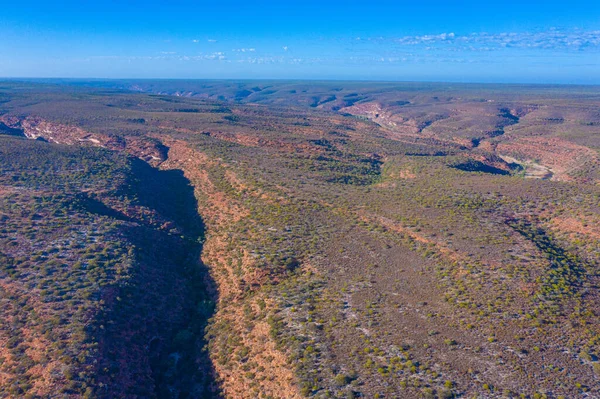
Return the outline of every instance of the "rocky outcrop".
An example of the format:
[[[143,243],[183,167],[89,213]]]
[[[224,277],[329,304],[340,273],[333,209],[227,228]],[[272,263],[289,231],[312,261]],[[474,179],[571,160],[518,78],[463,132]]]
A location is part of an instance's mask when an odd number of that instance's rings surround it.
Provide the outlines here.
[[[89,132],[78,127],[49,121],[32,116],[22,118],[11,116],[1,116],[0,121],[10,129],[22,131],[25,137],[32,139],[41,139],[53,143],[71,145],[75,144],[95,146],[124,152],[141,159],[154,166],[158,166],[166,159],[167,149],[157,140],[146,137],[129,136],[125,137],[114,134],[108,134]]]
[[[577,180],[585,181],[590,179],[581,173],[591,166],[598,163],[598,156],[597,152],[587,147],[575,144],[563,139],[552,137],[528,137],[500,143],[496,148],[497,153],[502,154],[505,159],[507,154],[526,164],[538,164],[553,172],[552,180],[568,181]]]

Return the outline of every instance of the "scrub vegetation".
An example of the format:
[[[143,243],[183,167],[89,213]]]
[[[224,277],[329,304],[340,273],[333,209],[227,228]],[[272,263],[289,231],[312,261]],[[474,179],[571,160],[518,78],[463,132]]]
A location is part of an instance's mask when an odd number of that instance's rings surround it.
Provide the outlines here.
[[[600,332],[598,278],[600,257],[599,92],[593,87],[536,87],[426,84],[168,81],[69,82],[60,84],[1,82],[0,88],[0,397],[179,398],[575,398],[600,396]]]

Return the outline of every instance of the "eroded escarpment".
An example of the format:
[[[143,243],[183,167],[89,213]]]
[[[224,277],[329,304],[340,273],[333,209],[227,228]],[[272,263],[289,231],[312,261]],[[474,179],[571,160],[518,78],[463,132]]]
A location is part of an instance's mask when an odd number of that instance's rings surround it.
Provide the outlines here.
[[[144,209],[137,211],[132,206],[124,207],[119,203],[108,203],[128,217],[145,222],[140,226],[134,224],[123,230],[124,237],[135,249],[135,274],[128,285],[104,293],[105,302],[113,304],[103,311],[98,319],[101,324],[91,333],[97,336],[99,359],[95,366],[100,386],[119,386],[129,395],[163,398],[207,398],[218,397],[218,388],[214,381],[215,373],[205,350],[204,330],[214,310],[214,283],[200,259],[204,234],[204,224],[197,211],[197,205],[192,186],[180,170],[158,170],[141,161],[133,160],[133,179],[128,182],[128,190],[133,190],[141,207],[154,210],[155,214],[150,214]],[[100,391],[99,397],[116,397],[110,391],[105,395]]]
[[[597,151],[587,147],[575,144],[564,139],[548,137],[528,137],[500,143],[495,150],[506,157],[510,155],[513,160],[518,159],[530,172],[530,177],[567,181],[589,181],[593,179],[585,174],[588,168],[598,164],[599,158]]]
[[[240,244],[253,238],[236,230],[236,226],[251,213],[249,209],[225,190],[215,175],[222,166],[220,161],[211,158],[184,141],[168,139],[164,142],[169,148],[169,158],[161,165],[161,169],[181,169],[193,184],[200,204],[199,211],[207,225],[207,233],[201,258],[209,269],[218,293],[217,307],[208,330],[208,349],[224,396],[235,398],[253,398],[263,395],[282,398],[300,398],[297,381],[286,353],[279,348],[272,335],[269,318],[274,312],[275,304],[268,291],[263,289],[271,283],[274,275],[258,267],[256,258]],[[229,179],[236,178],[229,172]]]
[[[110,196],[85,191],[78,196],[78,201],[88,211],[132,225],[123,233],[136,249],[136,277],[130,281],[130,288],[112,288],[103,293],[104,307],[91,334],[96,345],[95,366],[87,371],[95,377],[93,385],[120,387],[116,390],[106,389],[92,391],[99,397],[126,394],[162,397],[217,397],[221,390],[226,397],[257,397],[256,380],[262,381],[260,391],[277,397],[300,397],[292,367],[272,336],[268,318],[276,305],[260,287],[271,282],[273,276],[257,267],[255,259],[247,252],[243,254],[242,272],[233,269],[230,262],[239,255],[231,253],[230,227],[248,215],[248,210],[213,182],[212,172],[220,163],[191,148],[188,143],[167,138],[124,137],[96,134],[77,127],[59,124],[32,117],[18,118],[5,117],[6,124],[22,130],[26,138],[73,146],[98,147],[137,156],[160,170],[134,160],[135,177],[127,183],[128,190],[134,189],[142,207],[123,203]],[[216,304],[218,310],[211,323],[209,352],[205,351],[204,330]],[[259,320],[251,324],[239,322],[251,307]],[[205,243],[202,227],[205,220],[209,230]],[[223,360],[236,355],[236,360],[223,365]],[[252,298],[246,298],[248,289],[256,291]],[[169,309],[172,313],[168,322],[163,320]],[[141,222],[149,226],[135,226]]]
[[[508,164],[520,165],[521,175],[528,178],[589,183],[599,181],[597,174],[598,154],[594,147],[582,145],[586,140],[575,136],[567,139],[567,131],[578,132],[594,125],[581,123],[581,109],[559,109],[553,105],[544,105],[511,101],[496,103],[493,99],[484,102],[466,99],[462,102],[455,99],[445,102],[418,102],[408,105],[365,100],[338,111],[370,120],[381,126],[391,139],[441,145],[453,150],[459,150],[482,164],[478,169],[498,169],[509,170]],[[590,131],[585,137],[592,145],[594,133]],[[484,155],[485,160],[478,159]]]
[[[0,136],[0,157],[2,161],[2,195],[0,209],[3,227],[0,237],[0,301],[14,304],[3,308],[0,338],[2,345],[0,371],[3,397],[36,397],[60,394],[66,397],[114,398],[119,397],[198,398],[219,397],[212,365],[204,349],[204,329],[213,312],[215,300],[213,282],[200,260],[204,230],[193,188],[180,170],[158,170],[143,161],[118,152],[78,145],[51,145],[37,140],[7,139]]]
[[[122,151],[130,155],[142,159],[155,167],[166,159],[166,148],[157,141],[144,136],[123,136],[115,134],[111,135],[90,132],[76,126],[67,125],[46,120],[34,116],[20,117],[4,115],[0,119],[1,123],[12,132],[20,132],[29,139],[39,139],[58,144],[75,145],[86,145],[95,146],[117,151]]]

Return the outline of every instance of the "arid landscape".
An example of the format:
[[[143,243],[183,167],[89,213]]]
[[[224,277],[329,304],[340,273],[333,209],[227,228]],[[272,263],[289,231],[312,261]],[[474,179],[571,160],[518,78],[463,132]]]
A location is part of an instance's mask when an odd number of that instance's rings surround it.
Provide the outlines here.
[[[194,80],[15,80],[0,80],[0,398],[457,398],[600,399],[600,86],[423,83]]]

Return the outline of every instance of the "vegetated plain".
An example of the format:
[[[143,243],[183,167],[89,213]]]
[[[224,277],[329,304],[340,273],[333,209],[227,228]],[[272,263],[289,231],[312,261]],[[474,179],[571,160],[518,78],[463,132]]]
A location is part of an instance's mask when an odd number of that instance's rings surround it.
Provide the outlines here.
[[[77,81],[0,82],[0,397],[181,398],[221,397],[238,398],[452,398],[568,398],[600,396],[600,334],[598,286],[600,223],[600,92],[596,87],[512,86],[402,83],[214,81]]]

